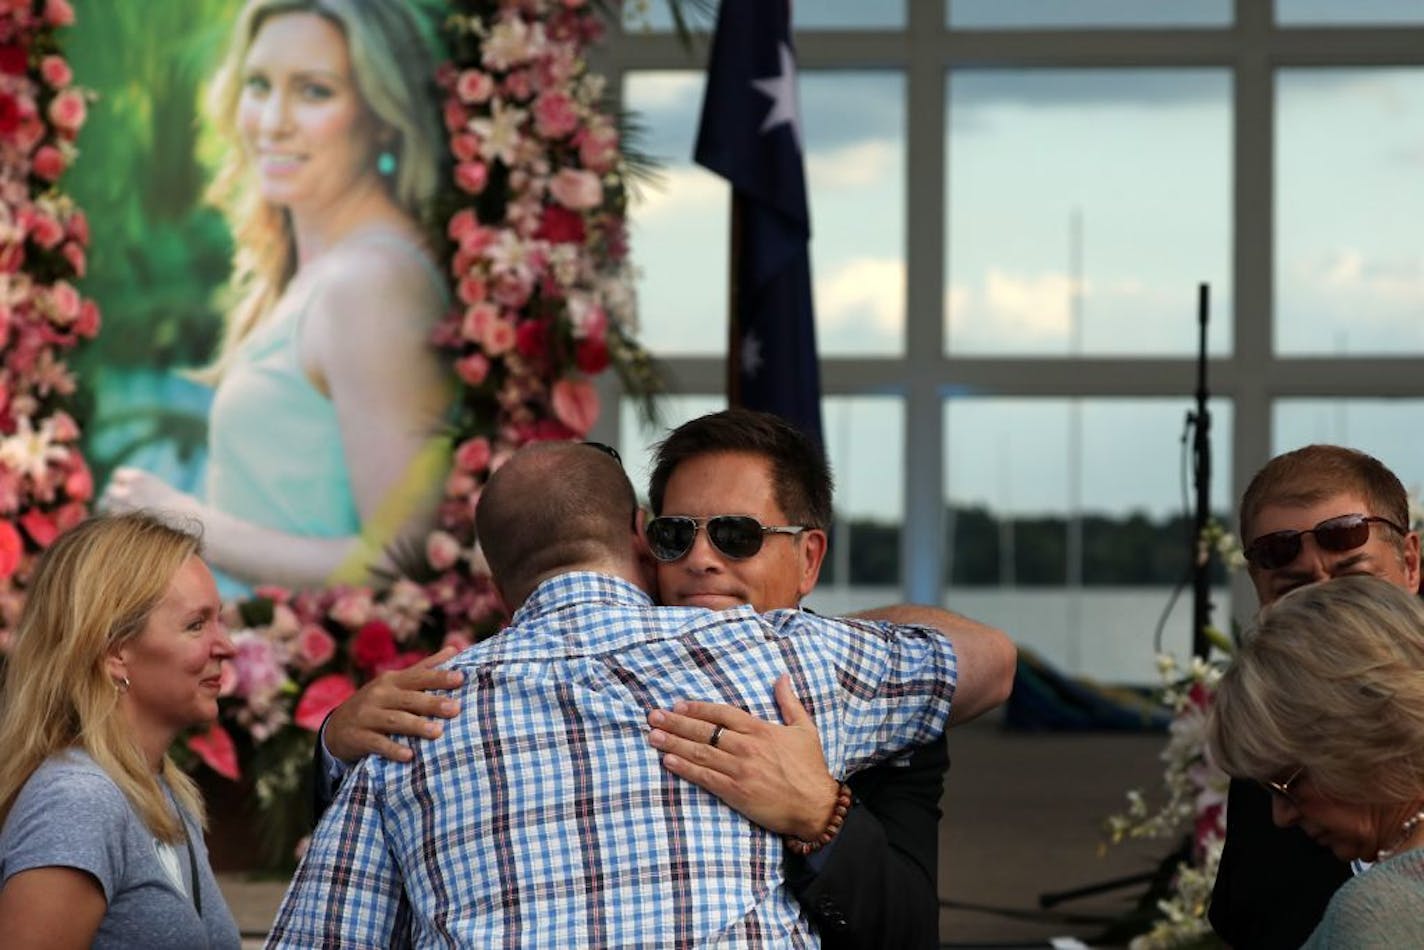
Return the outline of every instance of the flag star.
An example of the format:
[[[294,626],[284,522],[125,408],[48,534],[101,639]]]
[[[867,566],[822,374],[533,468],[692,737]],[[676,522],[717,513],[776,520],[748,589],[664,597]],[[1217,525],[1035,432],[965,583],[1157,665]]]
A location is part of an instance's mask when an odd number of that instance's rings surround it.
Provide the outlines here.
[[[801,150],[801,135],[799,125],[799,110],[797,101],[795,60],[789,45],[783,42],[778,44],[780,72],[777,76],[753,80],[752,85],[756,90],[772,99],[772,106],[759,131],[763,136],[782,124],[790,125],[797,148]]]
[[[741,351],[741,369],[743,374],[748,377],[756,377],[763,363],[760,341],[753,331],[747,331],[743,336]]]

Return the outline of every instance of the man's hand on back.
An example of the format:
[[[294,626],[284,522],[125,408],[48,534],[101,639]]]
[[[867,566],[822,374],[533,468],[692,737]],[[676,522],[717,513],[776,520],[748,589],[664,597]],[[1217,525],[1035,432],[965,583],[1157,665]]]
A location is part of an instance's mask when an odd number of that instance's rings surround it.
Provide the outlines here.
[[[458,714],[459,702],[451,698],[432,695],[430,691],[456,688],[463,680],[463,675],[455,671],[434,669],[459,651],[449,646],[403,670],[381,673],[331,713],[324,727],[322,737],[331,756],[348,763],[373,753],[394,761],[408,761],[413,754],[410,749],[387,738],[392,734],[428,738],[438,737],[444,729],[441,723],[430,721],[430,717],[449,719]]]
[[[667,770],[707,790],[747,818],[770,831],[810,840],[821,833],[836,802],[839,785],[829,774],[815,724],[792,690],[789,676],[783,675],[776,681],[775,694],[785,725],[770,723],[737,708],[721,704],[698,702],[679,702],[672,711],[656,710],[649,715],[651,745],[664,753],[662,761]],[[720,726],[715,747],[708,742]]]

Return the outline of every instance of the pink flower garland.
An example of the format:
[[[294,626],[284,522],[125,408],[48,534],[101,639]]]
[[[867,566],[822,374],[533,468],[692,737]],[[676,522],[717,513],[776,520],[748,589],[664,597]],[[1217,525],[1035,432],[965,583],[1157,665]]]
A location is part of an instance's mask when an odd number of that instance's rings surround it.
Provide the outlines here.
[[[89,470],[78,448],[79,428],[62,407],[76,386],[61,354],[99,331],[99,311],[93,301],[82,297],[72,282],[84,276],[89,235],[86,217],[55,184],[76,156],[74,141],[87,116],[86,94],[72,86],[73,72],[56,47],[55,30],[73,23],[74,12],[66,0],[0,0],[0,653],[5,647],[18,614],[34,556],[64,530],[83,518],[94,490]]]

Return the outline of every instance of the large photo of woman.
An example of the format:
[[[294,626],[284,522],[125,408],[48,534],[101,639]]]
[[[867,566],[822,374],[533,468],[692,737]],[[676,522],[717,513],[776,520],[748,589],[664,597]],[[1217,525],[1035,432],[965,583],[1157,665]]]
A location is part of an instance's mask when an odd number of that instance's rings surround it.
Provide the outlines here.
[[[432,23],[419,5],[408,0],[253,0],[223,4],[231,13],[221,59],[193,92],[202,109],[191,158],[207,175],[198,198],[221,211],[231,240],[230,272],[216,287],[195,286],[194,312],[220,315],[221,331],[183,323],[211,347],[207,355],[178,347],[178,365],[158,369],[211,388],[200,463],[184,467],[142,464],[143,452],[113,453],[101,506],[116,511],[153,507],[179,510],[202,521],[210,563],[226,577],[228,594],[261,583],[296,588],[375,582],[395,572],[401,550],[415,550],[432,524],[447,453],[442,430],[455,394],[454,376],[428,340],[450,300],[430,229],[445,148],[436,95]],[[100,378],[95,438],[102,446],[108,392]],[[79,20],[102,31],[104,16],[97,5]],[[172,399],[151,400],[157,418],[172,417]],[[132,427],[136,412],[107,414]],[[90,217],[97,221],[104,207],[89,197]],[[154,425],[151,444],[173,437]],[[100,97],[123,94],[97,85]],[[190,47],[189,64],[204,51]]]

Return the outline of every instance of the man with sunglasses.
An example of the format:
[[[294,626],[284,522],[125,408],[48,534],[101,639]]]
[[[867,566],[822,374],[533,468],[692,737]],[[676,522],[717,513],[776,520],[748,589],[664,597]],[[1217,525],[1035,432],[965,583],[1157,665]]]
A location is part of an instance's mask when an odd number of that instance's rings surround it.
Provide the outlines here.
[[[452,661],[465,675],[461,712],[439,738],[415,743],[410,767],[367,756],[353,771],[316,835],[274,924],[269,946],[386,945],[405,937],[419,944],[578,946],[810,945],[815,939],[784,885],[781,840],[711,797],[668,776],[643,740],[644,716],[691,692],[775,716],[770,679],[788,676],[822,720],[831,769],[838,775],[942,733],[947,720],[979,713],[1004,698],[1009,680],[965,663],[976,649],[924,628],[839,620],[788,610],[759,613],[743,602],[722,612],[653,605],[650,561],[632,488],[618,463],[586,446],[546,443],[523,448],[492,476],[483,493],[476,521],[496,586],[515,613],[506,631]],[[808,852],[833,839],[846,817],[842,794],[799,837]],[[724,522],[716,531],[722,542],[748,553],[754,542]],[[732,729],[717,729],[706,741],[732,741]],[[778,531],[767,545],[796,539]]]
[[[847,780],[853,802],[837,837],[809,856],[797,846],[835,801],[840,787],[827,771],[814,721],[783,681],[776,689],[783,724],[772,723],[726,705],[691,701],[653,715],[651,739],[670,771],[706,789],[761,826],[786,836],[787,879],[803,910],[815,922],[825,947],[938,947],[938,824],[948,758],[944,738],[916,747],[894,761],[861,771]],[[831,477],[821,450],[775,415],[734,408],[697,418],[675,429],[658,447],[648,495],[654,515],[646,527],[663,602],[721,609],[749,603],[759,610],[794,608],[815,588],[826,549],[832,497]],[[1011,682],[1015,653],[1004,634],[942,609],[903,605],[859,614],[862,618],[932,625],[950,634],[965,673],[1001,678],[1006,691]],[[950,725],[981,712],[966,705],[957,707]]]
[[[1367,454],[1339,446],[1311,445],[1271,459],[1254,477],[1241,500],[1240,525],[1250,576],[1262,607],[1303,585],[1351,574],[1371,574],[1414,592],[1420,584],[1420,547],[1418,535],[1409,529],[1408,499],[1400,481],[1386,466]],[[1296,827],[1277,828],[1272,821],[1272,792],[1250,782],[1232,781],[1228,798],[1227,835],[1209,912],[1211,926],[1234,948],[1298,948],[1317,926],[1332,895],[1353,873],[1351,866],[1339,860]],[[1288,793],[1299,776],[1281,776],[1279,793]]]

